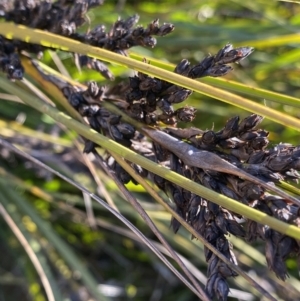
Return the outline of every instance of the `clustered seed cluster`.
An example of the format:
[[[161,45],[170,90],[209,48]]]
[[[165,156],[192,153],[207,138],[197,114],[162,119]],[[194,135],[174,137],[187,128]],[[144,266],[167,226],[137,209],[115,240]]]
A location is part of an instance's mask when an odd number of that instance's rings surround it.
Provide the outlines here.
[[[128,82],[109,87],[102,87],[93,81],[89,83],[87,89],[81,89],[51,75],[47,75],[36,65],[37,69],[46,80],[50,81],[60,89],[72,107],[83,116],[93,129],[123,145],[131,148],[140,154],[210,189],[248,205],[288,223],[300,226],[299,207],[278,196],[269,194],[262,187],[232,175],[186,165],[173,153],[156,142],[150,142],[130,124],[123,121],[121,117],[103,107],[103,101],[112,101],[131,117],[146,125],[157,126],[161,123],[173,126],[164,128],[165,132],[192,145],[200,150],[211,152],[250,174],[266,182],[277,183],[282,180],[295,181],[299,180],[300,158],[300,148],[284,143],[269,148],[268,132],[257,128],[263,117],[253,114],[240,121],[239,117],[234,117],[227,121],[223,129],[219,131],[208,130],[204,131],[196,128],[182,129],[176,128],[178,121],[189,122],[195,118],[195,109],[187,105],[175,110],[172,106],[186,100],[193,91],[188,90],[162,80],[140,73],[130,77]],[[177,213],[188,222],[210,243],[232,262],[237,264],[231,245],[226,237],[229,233],[252,242],[259,238],[265,242],[265,253],[268,266],[280,279],[285,280],[287,276],[285,261],[291,255],[299,255],[300,245],[296,240],[255,222],[247,220],[240,216],[166,180],[145,170],[139,166],[132,164],[139,174],[150,179],[173,200]],[[95,46],[100,47],[126,55],[126,50],[137,45],[154,47],[156,42],[152,35],[162,36],[171,32],[175,26],[169,23],[159,26],[158,20],[154,20],[148,27],[135,26],[138,21],[138,15],[125,20],[119,19],[108,32],[102,24],[83,35],[75,31],[86,19],[86,10],[104,1],[76,1],[60,0],[55,2],[45,1],[25,1],[4,2],[0,8],[5,19],[21,24],[54,32]],[[185,59],[176,66],[174,72],[193,79],[208,76],[223,76],[232,70],[231,63],[236,63],[247,57],[254,49],[250,47],[234,48],[231,44],[227,44],[215,55],[209,55],[196,65],[192,65]],[[206,247],[205,254],[208,265],[206,290],[209,297],[226,301],[229,291],[227,278],[237,274]],[[21,79],[24,71],[14,47],[23,44],[17,41],[9,42],[0,36],[0,49],[1,69],[12,79]],[[108,155],[108,164],[124,184],[134,179]],[[108,78],[113,77],[102,63],[83,56],[77,55],[81,65],[92,65]],[[88,140],[85,144],[84,152],[94,152],[96,145]],[[176,219],[171,220],[172,229],[177,232],[180,226]]]
[[[191,95],[192,91],[183,88],[159,79],[151,77],[138,72],[137,76],[130,77],[129,93],[126,94],[126,100],[129,104],[128,110],[130,116],[149,125],[153,125],[159,122],[170,125],[176,125],[177,121],[190,122],[194,119],[196,110],[193,107],[187,106],[174,110],[172,105],[180,103],[184,101]],[[252,53],[253,48],[247,47],[233,48],[232,44],[227,44],[215,55],[209,55],[197,64],[192,66],[188,60],[184,59],[175,68],[174,72],[194,79],[208,76],[212,76],[216,77],[225,75],[233,68],[227,64],[238,62]],[[158,107],[162,113],[157,114]]]
[[[127,50],[134,46],[154,47],[156,44],[156,39],[152,36],[163,36],[168,34],[173,31],[174,27],[172,24],[166,23],[160,26],[157,18],[153,21],[145,28],[142,26],[135,26],[139,20],[139,16],[135,15],[125,20],[118,19],[108,31],[104,25],[98,25],[84,34],[77,32],[77,28],[88,21],[87,13],[89,9],[103,4],[104,0],[77,0],[73,1],[67,0],[50,1],[34,0],[16,0],[14,1],[5,1],[0,4],[0,14],[6,21],[10,21],[30,27],[44,30],[61,35],[98,47],[122,54],[127,56]],[[81,67],[86,66],[99,72],[106,78],[111,80],[115,79],[113,75],[102,61],[79,54],[75,54],[76,60]],[[19,41],[10,42],[12,50],[26,50],[41,55],[42,47],[38,45],[27,44]],[[3,72],[6,69],[2,68]]]
[[[222,158],[264,181],[276,183],[280,180],[299,180],[299,171],[300,148],[285,144],[279,144],[268,149],[268,132],[257,128],[262,118],[254,113],[240,122],[238,117],[230,118],[222,130],[215,132],[211,130],[202,132],[199,136],[184,137],[192,144],[199,149],[213,152]],[[184,218],[204,237],[230,260],[235,264],[236,260],[225,235],[230,234],[244,238],[251,242],[259,238],[265,241],[266,245],[265,253],[269,268],[273,270],[280,279],[285,280],[287,276],[287,271],[284,262],[287,257],[292,254],[299,254],[299,245],[296,240],[272,230],[268,227],[249,220],[244,223],[239,222],[241,217],[225,209],[160,178],[159,184],[162,189],[167,190],[173,197],[177,212]],[[170,162],[170,168],[198,183],[217,192],[241,202],[286,222],[300,226],[299,207],[288,203],[282,198],[269,194],[257,185],[234,176],[184,165],[174,154],[169,154]],[[227,295],[229,289],[225,281],[227,277],[234,276],[235,272],[222,263],[212,252],[205,248],[205,254],[208,265],[208,275],[207,292],[212,298],[215,294],[223,301]],[[180,225],[174,218],[172,224],[175,233]],[[177,134],[173,130],[172,135]]]
[[[18,80],[23,78],[24,73],[24,69],[21,63],[19,56],[15,51],[15,48],[12,42],[5,40],[1,35],[0,37],[0,67],[2,71],[6,73],[7,77],[10,79],[16,79]]]

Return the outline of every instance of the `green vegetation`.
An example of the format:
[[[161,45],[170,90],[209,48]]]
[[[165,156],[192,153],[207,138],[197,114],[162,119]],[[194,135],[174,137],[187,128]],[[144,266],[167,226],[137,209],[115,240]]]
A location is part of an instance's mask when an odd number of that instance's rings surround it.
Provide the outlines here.
[[[250,219],[258,221],[300,241],[299,228],[281,223],[244,205],[189,181],[185,182],[183,178],[131,153],[123,146],[114,144],[75,120],[71,120],[67,115],[80,121],[81,116],[70,106],[59,89],[43,78],[31,64],[26,53],[21,56],[25,70],[24,81],[9,82],[4,73],[0,74],[1,95],[0,137],[85,188],[84,191],[31,161],[23,158],[2,145],[0,149],[0,248],[2,252],[0,263],[0,300],[113,300],[167,300],[195,300],[201,293],[179,266],[174,254],[168,259],[190,284],[185,285],[156,254],[169,254],[153,233],[160,233],[180,255],[189,272],[199,281],[201,287],[205,287],[207,263],[205,259],[204,245],[209,246],[200,238],[191,240],[191,233],[197,237],[187,222],[175,235],[170,226],[171,215],[176,216],[167,204],[168,197],[143,179],[135,178],[141,185],[135,185],[131,180],[121,192],[118,184],[92,155],[83,154],[84,145],[82,136],[96,142],[103,147],[99,152],[102,157],[105,149],[115,152],[117,161],[128,173],[132,170],[121,157],[144,167],[184,187]],[[108,1],[88,12],[91,28],[101,23],[109,27],[120,17],[124,19],[137,13],[140,17],[139,23],[145,26],[155,19],[175,25],[175,31],[163,37],[157,37],[157,44],[153,49],[139,46],[129,49],[129,58],[116,55],[46,33],[30,31],[4,22],[0,23],[0,34],[6,36],[15,30],[14,38],[22,39],[29,33],[31,41],[38,44],[43,34],[42,44],[90,55],[106,61],[117,83],[132,76],[132,68],[196,91],[183,103],[197,108],[196,118],[189,124],[178,123],[180,127],[194,126],[203,130],[223,128],[228,119],[238,115],[242,120],[252,112],[266,117],[259,126],[269,132],[270,147],[283,142],[299,146],[300,66],[299,34],[300,6],[297,2],[235,0],[199,1],[119,1]],[[265,244],[260,241],[250,243],[232,235],[228,235],[241,270],[248,273],[256,283],[244,275],[229,278],[230,293],[227,300],[300,300],[299,274],[296,256],[289,256],[286,262],[289,278],[284,282],[267,268],[265,256]],[[228,43],[236,47],[248,46],[256,48],[254,52],[239,64],[233,64],[234,70],[222,78],[206,77],[195,81],[169,72],[183,59],[188,59],[194,65],[210,53],[215,54]],[[48,75],[56,75],[81,87],[92,80],[103,86],[113,84],[96,71],[77,67],[70,52],[52,49],[45,51],[39,65]],[[139,202],[159,230],[151,229],[141,216],[135,200]],[[281,183],[280,188],[296,197],[299,193],[299,184]],[[124,226],[125,218],[139,229],[149,241],[147,246],[133,227]],[[114,211],[112,215],[99,200],[93,200],[94,194],[100,196]],[[79,30],[83,33],[89,29],[85,23]],[[56,108],[49,108],[42,103],[54,104]],[[145,56],[150,64],[141,63]],[[141,126],[138,122],[132,121],[137,128]],[[183,104],[176,104],[174,108],[181,108]]]

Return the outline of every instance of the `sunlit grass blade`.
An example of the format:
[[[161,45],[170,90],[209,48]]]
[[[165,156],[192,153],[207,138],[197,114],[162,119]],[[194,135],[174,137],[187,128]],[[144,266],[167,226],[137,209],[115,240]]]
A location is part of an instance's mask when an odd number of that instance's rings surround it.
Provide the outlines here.
[[[179,266],[183,271],[197,290],[199,293],[199,297],[203,300],[209,301],[209,298],[203,288],[199,284],[184,264],[179,257],[168,243],[156,226],[152,220],[140,204],[133,195],[132,195],[115,175],[112,175],[112,177],[118,186],[118,187],[125,197],[127,201],[131,204],[149,227],[159,240],[162,244],[168,251],[173,259],[176,261]],[[142,178],[134,173],[136,172],[119,156],[113,153],[112,154],[113,156],[118,163],[126,170],[130,169],[129,174],[133,176],[138,181]],[[138,178],[134,176],[138,176]]]
[[[202,83],[160,68],[144,63],[132,59],[103,49],[94,47],[57,35],[39,30],[35,30],[5,22],[6,23],[0,23],[0,34],[2,34],[9,39],[15,38],[27,42],[39,44],[46,47],[55,48],[87,55],[94,58],[113,63],[119,64],[155,77],[165,80],[169,82],[186,88],[207,96],[212,97],[245,110],[264,116],[273,121],[283,125],[288,126],[300,132],[300,121],[297,119],[288,115],[254,102],[248,99]]]
[[[173,245],[175,244],[176,248],[191,255],[198,254],[198,255],[194,260],[203,264],[206,261],[202,255],[203,251],[203,246],[196,241],[190,240],[186,232],[173,235],[172,231],[170,231],[169,227],[162,223],[162,221],[167,221],[169,223],[170,216],[168,214],[165,218],[166,213],[157,211],[147,210],[147,212],[151,218],[155,220],[155,223],[163,234]],[[79,215],[85,219],[86,214],[82,211],[69,204],[60,197],[57,199],[33,185],[26,183],[4,171],[0,171],[2,175],[15,185],[19,186],[29,191],[33,194],[50,202],[56,207],[60,208],[61,210],[69,212],[73,215]],[[140,239],[132,232],[105,221],[102,219],[96,218],[97,225],[104,228],[118,233],[132,239],[140,241]],[[117,205],[120,208],[122,213],[130,216],[136,218],[137,214],[126,203],[122,202],[122,206]],[[249,289],[251,290],[254,295],[260,296],[258,292],[249,288],[251,288],[247,282],[246,286],[239,282],[240,287],[245,290]],[[261,265],[265,266],[265,261],[264,256],[260,254],[261,261]],[[199,281],[203,282],[206,277],[203,278],[196,274]],[[232,295],[237,297],[235,291],[231,289]],[[243,258],[248,255],[244,253]],[[239,246],[243,242],[240,242]],[[192,274],[193,270],[191,270]]]
[[[250,277],[245,273],[244,274],[243,270],[236,266],[231,262],[218,250],[196,231],[172,208],[166,203],[164,201],[144,179],[134,171],[132,167],[131,167],[124,161],[117,159],[119,164],[139,183],[140,183],[153,198],[168,211],[171,212],[172,216],[176,218],[176,220],[198,239],[210,250],[217,256],[227,264],[231,269],[236,271],[240,275],[245,278],[248,282],[267,298],[270,300],[275,300],[272,296]]]
[[[218,88],[225,89],[229,91],[240,93],[264,100],[273,101],[279,103],[296,107],[300,107],[300,99],[298,98],[268,90],[257,87],[253,87],[245,84],[223,78],[204,77],[197,80],[201,82]],[[176,65],[158,60],[154,58],[146,57],[146,60],[152,65],[169,71],[173,71]],[[145,57],[131,52],[130,57],[134,59],[142,62]],[[297,49],[297,56],[299,52]]]
[[[283,105],[287,105],[296,107],[300,107],[300,99],[288,95],[284,95],[279,93],[268,90],[250,86],[240,83],[233,81],[220,78],[215,78],[207,77],[202,79],[201,78],[201,82],[206,83],[215,87],[247,95],[257,98],[260,98],[261,101],[271,101],[283,104]]]
[[[205,77],[198,80],[212,86],[230,91],[239,93],[261,99],[262,101],[266,100],[275,102],[296,107],[300,107],[300,99],[298,98],[268,90],[243,84],[235,81],[229,80],[222,78]],[[41,68],[50,74],[54,75],[68,82],[73,85],[83,88],[86,88],[86,86],[75,81],[62,75],[50,67],[46,65],[41,62],[36,61],[36,64],[40,65]],[[148,57],[145,58],[149,63],[149,64],[169,71],[173,71],[176,65]],[[145,57],[134,53],[130,53],[130,57],[134,59],[142,62]],[[31,74],[37,82],[41,80],[39,74],[36,72],[32,72]],[[30,66],[30,68],[34,68],[31,66],[27,62],[25,66]],[[57,88],[52,85],[55,91]],[[61,100],[61,92],[59,98]],[[51,85],[49,82],[48,85]]]
[[[269,38],[257,40],[251,40],[243,42],[243,45],[246,43],[247,44],[258,49],[263,49],[273,47],[284,46],[291,45],[289,46],[294,46],[300,43],[300,38],[299,34],[285,34],[287,35],[282,35],[276,36]],[[242,44],[241,43],[237,43],[238,46],[242,46]]]
[[[26,103],[40,111],[48,115],[58,122],[62,123],[70,129],[72,129],[81,135],[108,150],[116,153],[131,162],[133,162],[150,171],[178,185],[219,205],[259,223],[268,225],[275,230],[300,240],[300,230],[298,227],[284,223],[261,212],[243,204],[217,193],[189,180],[184,177],[145,158],[139,155],[125,147],[89,128],[54,108],[51,107],[43,103],[35,97],[16,87],[6,79],[1,79],[2,88],[20,97]]]
[[[49,171],[79,189],[83,192],[88,194],[92,198],[102,206],[113,214],[137,235],[162,261],[190,290],[199,296],[199,293],[194,288],[173,266],[161,253],[138,229],[121,214],[112,208],[99,197],[92,193],[87,189],[79,184],[36,159],[24,152],[19,150],[9,143],[1,139],[0,140],[0,144],[29,160],[35,163],[39,166]],[[79,271],[82,275],[82,279],[93,295],[101,295],[99,291],[97,290],[95,281],[90,274],[81,263],[76,264],[76,254],[67,248],[70,248],[65,244],[58,245],[61,239],[51,231],[51,230],[50,225],[43,221],[33,210],[33,208],[29,208],[25,205],[21,206],[24,211],[27,214],[32,218],[32,220],[38,224],[38,226],[42,226],[41,230],[44,234],[58,250],[62,255],[66,262],[68,262],[74,269]],[[14,196],[13,195],[13,190],[8,190],[7,194]],[[68,251],[73,253],[67,258],[65,258]],[[51,232],[46,235],[44,231],[49,231]],[[104,301],[108,299],[100,299]]]

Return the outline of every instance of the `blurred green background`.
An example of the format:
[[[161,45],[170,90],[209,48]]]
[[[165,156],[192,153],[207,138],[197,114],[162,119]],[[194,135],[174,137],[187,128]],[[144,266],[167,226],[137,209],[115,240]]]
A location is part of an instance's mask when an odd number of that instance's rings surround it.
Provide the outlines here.
[[[178,301],[196,300],[195,296],[160,261],[149,249],[135,239],[134,235],[116,218],[82,194],[77,189],[28,162],[24,161],[4,149],[0,149],[0,200],[6,211],[0,219],[0,300],[10,301],[19,300],[47,300],[44,288],[33,264],[24,249],[27,243],[36,253],[56,291],[56,300],[84,301],[96,300],[89,287],[98,286],[105,300],[121,301],[125,300]],[[126,18],[136,13],[140,15],[139,24],[145,25],[159,17],[160,23],[169,22],[175,25],[174,33],[158,39],[155,49],[133,48],[132,52],[175,64],[186,58],[195,63],[210,53],[214,54],[228,42],[236,46],[255,46],[255,52],[224,78],[254,87],[261,88],[300,98],[299,61],[300,55],[299,42],[300,5],[296,3],[276,1],[225,0],[205,1],[106,1],[104,5],[89,12],[92,27],[103,22],[108,28],[120,17]],[[115,184],[104,174],[97,169],[96,173],[104,185],[98,191],[94,178],[87,167],[84,158],[74,142],[75,133],[66,132],[50,119],[36,111],[10,99],[3,91],[0,96],[1,100],[0,121],[1,135],[39,159],[103,196],[105,188],[119,210],[150,239],[157,240],[152,233],[118,191]],[[252,246],[230,236],[241,268],[276,295],[279,300],[298,300],[294,293],[299,293],[299,276],[296,261],[292,258],[287,261],[290,277],[286,285],[267,270],[263,253],[265,248],[259,243]],[[203,247],[199,242],[190,240],[190,235],[182,229],[175,236],[169,228],[170,216],[137,186],[130,184],[130,188],[174,248],[188,260],[191,269],[201,281],[205,281],[206,265],[203,253]],[[220,129],[228,118],[237,115],[244,117],[250,113],[202,95],[194,93],[186,103],[197,107],[197,117],[192,125],[204,129]],[[299,133],[265,119],[261,126],[270,132],[271,145],[281,142],[299,144]],[[84,83],[92,79],[104,85],[112,85],[95,72],[85,69],[80,73],[74,66],[72,55],[58,51],[58,56],[66,67],[72,78]],[[240,277],[230,280],[232,300],[262,300],[259,294]],[[299,118],[299,109],[265,99],[251,97],[255,101]],[[118,80],[127,78],[131,72],[123,67],[110,66]],[[41,61],[58,70],[49,51]],[[19,230],[26,242],[21,245],[12,229]],[[3,216],[10,216],[12,224],[4,220]],[[80,29],[87,30],[87,24]]]

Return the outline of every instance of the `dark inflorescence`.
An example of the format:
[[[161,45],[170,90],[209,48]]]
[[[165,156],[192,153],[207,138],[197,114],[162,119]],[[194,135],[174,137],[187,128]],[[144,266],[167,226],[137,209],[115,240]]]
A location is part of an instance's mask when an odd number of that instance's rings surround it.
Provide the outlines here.
[[[149,143],[129,124],[122,122],[121,118],[101,107],[101,103],[104,99],[109,100],[111,96],[116,97],[114,88],[106,90],[95,83],[90,83],[87,90],[79,90],[67,84],[63,85],[58,85],[73,107],[83,116],[87,118],[92,128],[128,147],[132,148],[137,152],[206,187],[250,206],[288,223],[300,226],[299,207],[290,203],[278,196],[267,193],[264,189],[257,185],[232,175],[198,168],[184,164],[177,156],[156,142]],[[297,172],[300,168],[300,148],[284,143],[269,148],[268,131],[257,128],[263,117],[253,114],[240,121],[239,117],[234,117],[228,120],[223,129],[218,131],[208,130],[204,131],[194,128],[187,129],[169,128],[164,129],[168,134],[188,142],[198,149],[213,152],[225,160],[264,181],[277,183],[281,180],[297,181],[300,176]],[[287,278],[287,270],[284,262],[288,256],[299,253],[299,246],[297,241],[256,222],[244,220],[242,216],[237,215],[176,185],[146,171],[139,166],[132,165],[138,173],[153,180],[155,184],[173,200],[176,212],[189,223],[209,242],[233,263],[237,263],[232,247],[226,236],[230,234],[240,237],[252,242],[258,239],[265,241],[266,248],[265,252],[269,268],[274,271],[279,278],[283,280]],[[238,275],[209,250],[205,248],[205,254],[208,265],[208,280],[206,288],[208,295],[212,298],[216,295],[219,300],[226,300],[229,290],[226,279]],[[130,87],[133,81],[139,81],[138,89],[147,87],[151,94],[160,81],[142,74],[129,78]],[[109,156],[109,165],[116,173],[124,184],[134,180]],[[126,85],[120,90],[119,100],[125,97],[125,101],[118,104],[122,109],[132,116],[132,109],[126,97]],[[173,229],[176,233],[181,225],[174,217],[171,222]],[[87,141],[85,151],[94,151],[95,144]],[[157,98],[153,104],[153,112],[162,109]],[[175,91],[177,86],[169,85]],[[140,121],[147,122],[141,118],[136,118]],[[143,86],[144,80],[148,84]],[[156,117],[155,121],[162,119]]]
[[[290,255],[300,253],[299,245],[296,240],[275,231],[264,225],[251,221],[242,221],[242,217],[185,190],[173,184],[160,179],[158,185],[168,193],[174,201],[177,212],[185,219],[204,237],[231,261],[236,264],[236,260],[230,244],[225,237],[229,234],[244,238],[251,242],[259,238],[265,241],[265,254],[269,268],[274,271],[280,279],[285,280],[287,276],[287,271],[284,261]],[[256,128],[263,118],[254,113],[240,122],[238,116],[228,120],[224,128],[217,132],[210,130],[197,133],[200,137],[195,135],[185,136],[193,145],[202,150],[208,150],[217,154],[224,159],[238,166],[248,172],[265,181],[275,183],[281,180],[290,180],[297,181],[299,177],[300,148],[287,144],[281,144],[268,148],[268,131]],[[198,183],[229,197],[239,201],[288,223],[298,226],[300,221],[299,207],[293,204],[288,203],[280,197],[268,193],[259,186],[231,175],[197,168],[185,165],[173,154],[169,154],[170,162],[170,168]],[[225,300],[229,289],[225,278],[237,275],[209,250],[205,248],[205,254],[208,265],[208,281],[206,289],[210,297],[217,296],[221,300]],[[171,225],[176,233],[180,225],[174,218]],[[176,131],[170,129],[170,134],[176,135]]]
[[[123,55],[127,55],[127,50],[135,46],[141,46],[153,48],[156,44],[156,39],[152,36],[163,36],[168,34],[173,31],[174,27],[172,24],[168,23],[161,26],[160,27],[158,19],[153,21],[145,28],[141,26],[134,27],[139,20],[139,15],[135,15],[125,20],[118,19],[107,32],[105,25],[98,25],[86,34],[75,34],[70,32],[70,37],[90,45],[106,49]],[[98,71],[109,79],[113,79],[113,75],[107,72],[106,73],[102,71],[105,65],[98,60],[89,58],[88,56],[82,55],[77,55],[80,66],[88,66]]]
[[[10,21],[30,27],[44,30],[71,38],[93,46],[102,48],[125,55],[127,55],[127,50],[135,46],[154,47],[156,44],[156,39],[152,36],[163,36],[168,34],[173,31],[174,25],[167,23],[160,26],[157,18],[146,27],[136,25],[139,20],[139,16],[135,15],[125,20],[119,18],[108,31],[104,25],[99,25],[85,33],[78,33],[76,29],[88,21],[87,13],[89,9],[103,4],[104,0],[80,0],[70,1],[66,0],[50,1],[34,0],[30,1],[26,0],[16,0],[12,1],[3,2],[0,7],[0,14],[6,21]],[[106,65],[102,61],[91,58],[85,55],[75,54],[76,60],[80,67],[86,66],[99,72],[106,78],[111,80],[115,78]],[[28,50],[35,53],[41,54],[43,47],[36,45],[30,45],[15,40],[12,47],[21,50]]]
[[[23,78],[24,73],[24,69],[22,65],[19,57],[15,50],[13,43],[4,39],[4,38],[0,36],[0,64],[1,70],[5,73],[9,79],[15,79],[19,80]]]
[[[120,116],[111,112],[103,106],[103,101],[110,101],[131,117],[146,125],[158,126],[162,124],[173,127],[164,127],[164,132],[202,151],[211,152],[244,171],[266,182],[277,184],[280,181],[298,181],[300,166],[300,147],[284,143],[269,147],[268,132],[258,127],[263,118],[253,113],[241,121],[238,116],[228,120],[223,129],[218,131],[193,128],[180,129],[176,126],[178,122],[191,122],[195,117],[196,110],[189,105],[174,109],[173,105],[182,103],[191,95],[192,91],[139,72],[124,83],[109,87],[100,86],[94,82],[90,82],[86,89],[79,88],[53,76],[45,74],[38,64],[34,64],[44,79],[50,81],[60,89],[70,104],[86,121],[96,131],[150,159],[208,188],[238,201],[285,222],[300,226],[299,207],[276,195],[269,194],[265,189],[251,182],[230,174],[200,168],[186,164],[164,145],[157,142],[151,142],[128,122],[124,122]],[[275,231],[267,226],[251,221],[147,171],[135,164],[130,164],[139,174],[152,180],[173,201],[176,212],[221,253],[233,263],[237,264],[232,246],[226,237],[231,234],[251,242],[261,239],[265,242],[265,253],[268,266],[280,279],[285,280],[287,276],[285,261],[291,255],[299,255],[300,247],[298,241]],[[129,48],[137,45],[155,47],[156,41],[152,36],[162,36],[171,32],[174,27],[168,23],[159,26],[158,20],[154,20],[147,27],[137,26],[138,16],[136,15],[125,20],[118,19],[108,31],[103,25],[99,25],[85,34],[77,33],[77,27],[85,23],[87,10],[103,3],[99,0],[77,1],[60,0],[55,2],[47,1],[4,1],[0,6],[0,13],[6,19],[17,23],[58,33],[94,46],[100,47],[126,55]],[[216,55],[209,55],[193,66],[185,58],[176,67],[174,72],[193,79],[209,76],[223,76],[233,69],[230,64],[239,62],[253,52],[253,48],[249,47],[234,48],[231,44],[226,44]],[[208,263],[206,292],[210,298],[216,297],[220,300],[226,300],[229,292],[227,278],[237,276],[235,272],[206,247],[205,256]],[[10,42],[0,37],[0,49],[1,69],[12,79],[22,79],[24,70],[15,51],[22,43],[16,41]],[[124,184],[134,180],[109,154],[106,158],[110,167]],[[80,65],[87,65],[98,70],[108,78],[113,77],[103,63],[77,54]],[[85,141],[84,152],[95,152],[96,145],[90,141]],[[174,217],[170,223],[175,233],[180,229],[180,223]]]
[[[192,91],[153,77],[140,73],[135,76],[130,78],[129,92],[126,96],[126,100],[129,104],[129,114],[136,119],[150,125],[160,122],[171,125],[176,125],[177,121],[190,122],[195,118],[196,110],[192,107],[188,106],[174,110],[172,105],[180,103],[184,101],[191,95]],[[232,44],[227,44],[215,55],[210,55],[206,57],[196,65],[191,65],[189,61],[185,59],[180,62],[176,67],[174,72],[194,79],[209,76],[219,77],[226,74],[233,69],[229,64],[239,62],[253,52],[253,48],[249,47],[233,48]],[[162,113],[157,114],[158,107]]]

